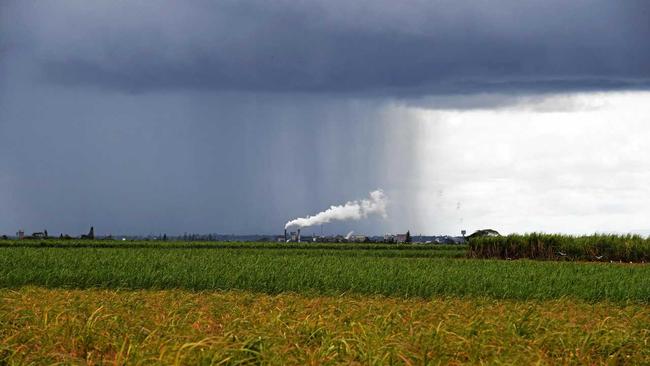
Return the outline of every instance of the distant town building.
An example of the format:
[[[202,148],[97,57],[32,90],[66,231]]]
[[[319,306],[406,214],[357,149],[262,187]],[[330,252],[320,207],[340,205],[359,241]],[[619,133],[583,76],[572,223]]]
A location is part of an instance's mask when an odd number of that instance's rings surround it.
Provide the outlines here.
[[[405,234],[397,234],[399,235],[395,235],[395,243],[401,244],[402,243],[406,243],[407,235]]]
[[[287,241],[296,242],[301,242],[302,238],[301,237],[301,230],[299,229],[295,232],[290,232]]]
[[[355,242],[360,242],[360,243],[369,241],[369,238],[365,235],[354,235],[350,237],[350,241]]]
[[[31,237],[34,239],[45,239],[49,236],[47,236],[47,232],[34,232]]]

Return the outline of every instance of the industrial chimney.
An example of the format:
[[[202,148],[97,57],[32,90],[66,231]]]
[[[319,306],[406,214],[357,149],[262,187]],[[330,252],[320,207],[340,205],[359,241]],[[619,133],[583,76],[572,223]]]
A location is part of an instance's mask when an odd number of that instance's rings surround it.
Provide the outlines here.
[[[297,242],[301,242],[301,231],[299,228],[297,231]]]

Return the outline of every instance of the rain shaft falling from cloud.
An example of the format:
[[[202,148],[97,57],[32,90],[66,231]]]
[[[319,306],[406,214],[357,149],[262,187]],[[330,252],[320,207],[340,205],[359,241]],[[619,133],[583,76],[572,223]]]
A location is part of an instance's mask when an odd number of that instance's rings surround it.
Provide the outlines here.
[[[370,199],[350,201],[343,205],[331,206],[330,208],[315,215],[302,218],[297,218],[286,223],[285,228],[294,227],[302,228],[329,223],[332,221],[359,220],[367,217],[372,214],[377,214],[383,217],[387,216],[386,212],[387,198],[382,189],[378,189],[369,193]]]

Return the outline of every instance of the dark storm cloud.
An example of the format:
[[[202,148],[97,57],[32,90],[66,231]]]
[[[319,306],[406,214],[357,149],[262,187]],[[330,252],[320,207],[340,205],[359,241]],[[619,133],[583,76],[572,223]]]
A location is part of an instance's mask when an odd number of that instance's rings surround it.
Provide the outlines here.
[[[166,232],[279,233],[288,219],[320,210],[334,202],[360,198],[376,187],[391,189],[404,177],[383,172],[409,168],[411,163],[406,159],[413,138],[409,129],[402,128],[400,138],[391,135],[390,125],[377,99],[359,102],[313,96],[195,93],[149,93],[136,95],[28,84],[20,65],[11,64],[7,87],[0,94],[0,234],[14,233],[20,228],[32,231],[47,229],[52,233],[65,232],[78,235],[93,224],[99,233],[127,233],[142,234]],[[364,228],[367,233],[377,229],[377,222],[368,221],[349,227],[344,223],[336,226],[336,232]]]
[[[218,91],[313,92],[361,95],[414,95],[488,92],[647,89],[650,85],[650,21],[650,5],[644,1],[507,1],[498,3],[474,1],[370,1],[348,2],[327,0],[307,2],[280,1],[162,2],[151,3],[117,2],[95,3],[67,2],[15,4],[16,30],[13,34],[35,52],[43,79],[56,84],[88,86],[130,92],[179,89]]]

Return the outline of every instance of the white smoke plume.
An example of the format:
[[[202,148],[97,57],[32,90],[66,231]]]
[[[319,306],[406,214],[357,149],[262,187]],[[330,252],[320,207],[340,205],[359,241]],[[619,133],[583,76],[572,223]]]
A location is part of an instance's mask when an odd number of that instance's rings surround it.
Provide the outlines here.
[[[346,240],[350,240],[350,239],[354,233],[354,231],[350,231],[345,237]]]
[[[357,220],[364,218],[371,214],[377,214],[386,217],[386,212],[387,198],[383,190],[378,189],[369,193],[370,198],[361,200],[349,201],[343,205],[333,206],[326,210],[315,215],[302,218],[297,218],[286,223],[285,228],[294,227],[301,228],[328,223],[332,221]]]

